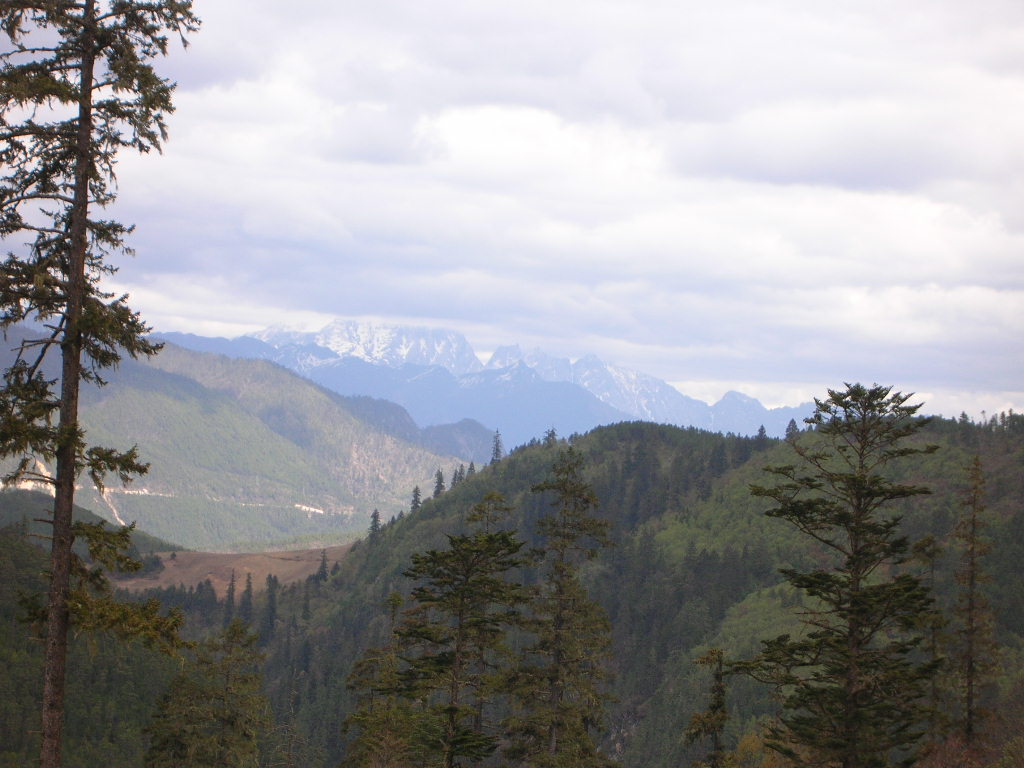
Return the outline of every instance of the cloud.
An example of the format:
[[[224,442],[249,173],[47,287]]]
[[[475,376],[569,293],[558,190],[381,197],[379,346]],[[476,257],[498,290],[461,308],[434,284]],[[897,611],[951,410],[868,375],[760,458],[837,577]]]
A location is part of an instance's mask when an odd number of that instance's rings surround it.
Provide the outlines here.
[[[298,14],[278,3],[219,0],[203,10],[205,25],[187,52],[171,56],[166,72],[180,83],[165,155],[122,158],[117,214],[140,225],[133,241],[140,256],[123,262],[119,280],[157,325],[168,329],[251,328],[292,317],[361,316],[458,328],[483,350],[514,341],[571,356],[589,353],[691,386],[742,383],[750,393],[786,397],[847,378],[883,381],[1011,402],[1022,371],[1024,210],[1024,9],[1014,2],[846,2],[813,5],[792,1],[704,3],[657,0],[511,4],[311,2]]]

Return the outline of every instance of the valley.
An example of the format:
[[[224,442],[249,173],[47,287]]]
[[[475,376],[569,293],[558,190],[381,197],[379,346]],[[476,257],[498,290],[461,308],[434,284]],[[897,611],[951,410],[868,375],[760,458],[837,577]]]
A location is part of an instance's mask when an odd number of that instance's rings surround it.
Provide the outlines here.
[[[325,556],[329,570],[342,560],[352,545],[333,545],[321,548],[251,553],[220,553],[185,551],[153,553],[161,560],[160,568],[140,576],[123,576],[116,579],[115,584],[118,588],[133,591],[157,590],[181,586],[194,588],[204,581],[209,581],[220,598],[224,598],[232,573],[239,585],[244,585],[247,576],[251,576],[254,592],[264,590],[266,578],[271,575],[276,576],[284,586],[315,576]]]

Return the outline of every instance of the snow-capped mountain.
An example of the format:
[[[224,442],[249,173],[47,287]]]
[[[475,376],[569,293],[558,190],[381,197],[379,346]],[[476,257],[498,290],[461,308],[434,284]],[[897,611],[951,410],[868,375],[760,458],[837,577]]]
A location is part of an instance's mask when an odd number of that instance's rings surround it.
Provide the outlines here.
[[[771,436],[782,436],[790,419],[799,420],[813,409],[809,403],[795,408],[766,409],[758,400],[730,391],[714,406],[685,395],[666,382],[650,375],[606,363],[591,354],[575,360],[551,356],[537,348],[525,353],[518,345],[498,347],[484,368],[469,343],[459,332],[408,326],[395,326],[339,319],[312,333],[274,326],[234,340],[171,339],[189,346],[241,357],[263,357],[295,371],[342,395],[367,395],[399,403],[422,426],[447,423],[469,417],[492,429],[499,428],[511,444],[538,436],[553,426],[559,433],[584,432],[600,424],[632,419],[752,435],[763,425]]]
[[[454,331],[408,326],[391,326],[367,322],[337,319],[315,332],[302,332],[279,327],[272,327],[249,335],[282,350],[289,348],[303,348],[306,353],[302,360],[303,365],[310,367],[329,361],[331,357],[360,359],[372,363],[395,367],[407,364],[443,367],[457,376],[482,370],[482,366],[468,342],[461,334]],[[328,350],[334,355],[325,355],[318,350]]]
[[[587,355],[574,362],[567,358],[551,357],[538,348],[524,354],[517,344],[498,348],[487,364],[488,369],[504,368],[518,363],[528,365],[544,380],[569,382],[581,386],[601,401],[637,419],[661,423],[682,424],[704,428],[712,427],[712,420],[706,403],[684,395],[666,382],[650,375],[605,363],[593,355]]]

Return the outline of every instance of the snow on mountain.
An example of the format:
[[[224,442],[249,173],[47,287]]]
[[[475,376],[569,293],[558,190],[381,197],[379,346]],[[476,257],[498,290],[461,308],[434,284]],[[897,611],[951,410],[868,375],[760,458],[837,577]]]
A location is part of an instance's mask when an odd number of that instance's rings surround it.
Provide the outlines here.
[[[249,335],[283,350],[298,347],[304,350],[299,357],[305,367],[331,362],[332,358],[355,358],[395,368],[406,364],[443,367],[457,376],[482,370],[482,366],[468,342],[462,335],[454,331],[408,326],[392,326],[352,320],[337,319],[315,332],[303,332],[277,327],[272,327]],[[317,354],[317,350],[329,350],[328,354]]]
[[[276,348],[275,361],[347,394],[382,394],[382,389],[421,419],[436,419],[440,415],[419,407],[421,398],[436,405],[440,396],[435,375],[445,371],[458,381],[452,383],[465,399],[471,391],[482,397],[502,397],[499,393],[532,390],[537,398],[546,384],[574,385],[596,400],[610,411],[602,415],[609,419],[616,413],[635,419],[751,435],[762,425],[772,436],[781,436],[790,417],[799,420],[811,410],[808,404],[792,408],[767,409],[756,399],[731,391],[713,406],[682,394],[670,384],[651,375],[609,364],[590,354],[575,361],[550,355],[537,348],[525,353],[517,344],[496,348],[486,366],[481,365],[469,343],[459,332],[410,326],[392,326],[337,318],[317,332],[302,332],[276,326],[249,335]],[[386,387],[379,383],[373,392],[348,392],[352,372],[342,363],[358,360],[395,370],[408,366],[417,368],[403,384]],[[481,403],[472,415],[484,422],[500,415]],[[571,390],[558,391],[564,409]],[[423,398],[411,394],[421,389],[431,395]]]
[[[517,344],[498,348],[487,364],[487,369],[499,369],[522,363],[531,368],[544,380],[574,383],[584,388],[601,401],[637,419],[662,423],[682,424],[710,428],[712,420],[708,405],[682,394],[668,383],[649,375],[621,367],[606,364],[594,355],[587,355],[574,362],[566,358],[554,358],[537,348],[525,354]]]

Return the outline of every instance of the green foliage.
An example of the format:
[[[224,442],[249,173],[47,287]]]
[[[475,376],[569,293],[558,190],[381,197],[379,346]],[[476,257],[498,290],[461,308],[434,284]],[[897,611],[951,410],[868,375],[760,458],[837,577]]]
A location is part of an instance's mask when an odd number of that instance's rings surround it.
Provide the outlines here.
[[[490,531],[507,508],[499,495],[489,493],[473,510],[469,518],[483,523],[484,528],[467,535],[448,535],[448,547],[414,554],[411,567],[403,574],[415,584],[411,594],[412,604],[395,628],[393,642],[382,651],[371,651],[350,683],[363,693],[363,703],[348,724],[360,726],[360,734],[350,753],[365,759],[402,748],[410,753],[392,758],[417,763],[413,751],[447,768],[460,764],[479,762],[496,751],[499,733],[490,707],[507,676],[510,659],[506,637],[521,622],[520,607],[527,599],[527,591],[507,575],[525,564],[521,542],[508,530]],[[349,756],[352,765],[371,764]],[[383,719],[379,724],[370,721],[373,712]],[[373,693],[385,695],[383,705]]]
[[[778,480],[774,486],[752,486],[752,494],[777,504],[766,515],[784,520],[820,546],[825,565],[808,570],[782,569],[787,581],[810,599],[801,616],[807,632],[800,637],[784,634],[766,642],[759,656],[734,668],[777,686],[784,708],[778,727],[772,729],[770,745],[800,765],[836,764],[848,768],[882,768],[913,763],[925,713],[925,687],[936,671],[934,663],[917,661],[914,653],[922,641],[922,629],[932,610],[932,599],[917,575],[894,570],[908,558],[909,542],[899,531],[901,517],[892,511],[892,503],[928,493],[923,486],[893,482],[885,472],[890,463],[935,450],[906,444],[924,425],[913,417],[920,406],[905,405],[909,397],[878,386],[867,388],[857,383],[817,401],[815,413],[808,421],[815,429],[813,436],[790,442],[800,463],[766,468]]]
[[[160,347],[147,338],[148,328],[125,300],[100,289],[101,278],[113,272],[109,257],[129,250],[124,239],[132,227],[95,217],[95,211],[115,199],[114,167],[120,149],[160,150],[174,85],[158,76],[150,61],[168,51],[168,35],[182,36],[199,28],[189,0],[163,0],[159,2],[71,3],[37,0],[0,6],[0,24],[9,42],[0,58],[0,238],[29,238],[13,246],[0,268],[0,329],[27,322],[36,324],[18,343],[16,360],[5,372],[0,398],[0,455],[17,461],[6,482],[27,478],[53,484],[54,492],[43,680],[41,766],[56,768],[61,760],[68,634],[73,616],[80,626],[103,627],[106,621],[120,634],[142,631],[150,641],[175,628],[150,607],[138,610],[111,602],[99,568],[87,570],[72,552],[76,535],[86,538],[93,561],[102,565],[126,564],[116,552],[129,535],[73,523],[74,485],[83,471],[101,493],[109,474],[125,482],[147,470],[135,447],[122,450],[87,443],[79,418],[80,382],[103,383],[99,373],[116,365],[124,353],[132,357],[153,355]],[[43,367],[50,352],[60,355],[59,379]],[[35,468],[39,459],[55,462],[53,478]]]
[[[151,743],[145,758],[146,768],[255,768],[258,764],[258,741],[270,722],[267,702],[261,691],[261,679],[258,668],[261,657],[255,646],[257,639],[240,620],[234,620],[216,636],[199,644],[191,664],[171,682],[169,689],[161,699],[147,731]]]
[[[602,766],[610,762],[599,753],[591,731],[601,726],[607,695],[601,686],[606,681],[611,639],[607,615],[588,595],[579,575],[580,563],[593,558],[600,547],[609,546],[609,523],[592,515],[598,500],[583,475],[583,456],[572,447],[559,452],[548,479],[533,486],[534,493],[551,495],[553,511],[538,520],[537,529],[544,541],[544,572],[537,596],[532,600],[530,629],[537,639],[526,649],[512,677],[513,711],[510,721],[510,745],[506,752],[511,758],[539,766]]]
[[[763,464],[790,464],[791,447],[776,440],[758,454],[750,439],[641,423],[624,423],[572,439],[573,447],[585,457],[584,477],[602,504],[591,513],[609,523],[615,545],[580,563],[579,582],[608,614],[612,633],[608,717],[592,734],[604,754],[628,767],[676,768],[704,758],[705,745],[686,746],[681,736],[692,716],[707,704],[708,674],[694,661],[716,646],[732,659],[758,652],[757,638],[801,634],[798,611],[814,607],[809,598],[780,580],[776,568],[811,568],[823,563],[822,550],[765,515],[748,493]],[[415,553],[448,548],[448,535],[469,535],[488,523],[468,520],[489,490],[500,492],[510,509],[506,523],[490,523],[489,531],[515,527],[534,549],[544,544],[535,527],[552,509],[547,498],[529,490],[549,476],[562,444],[519,449],[495,466],[483,468],[438,499],[425,501],[419,513],[382,525],[376,541],[357,543],[327,580],[279,585],[276,632],[266,647],[266,691],[281,726],[267,738],[268,762],[306,766],[337,766],[364,726],[343,730],[342,721],[357,710],[361,693],[343,686],[354,664],[368,648],[386,649],[393,638],[389,619],[396,592],[407,598],[414,585],[404,575]],[[887,468],[893,482],[932,485],[935,493],[898,502],[902,533],[914,539],[933,534],[939,548],[934,570],[938,603],[951,613],[956,597],[954,574],[960,555],[949,536],[962,505],[963,467],[979,452],[985,465],[989,532],[994,547],[984,566],[993,579],[981,589],[992,603],[1001,663],[985,704],[1001,717],[985,722],[984,739],[999,751],[1023,713],[1024,645],[1024,473],[1018,472],[1024,439],[1015,416],[993,426],[934,420],[912,439],[914,444],[942,443],[942,451],[912,456]],[[99,645],[91,659],[85,642],[72,649],[67,757],[85,765],[138,765],[145,746],[138,734],[172,672],[166,660],[141,648],[122,651],[118,644]],[[726,751],[740,744],[737,766],[769,765],[759,733],[776,708],[765,686],[742,676],[730,677],[726,700],[730,717],[721,738]],[[211,587],[162,589],[159,599],[188,613],[191,637],[220,628],[223,611]],[[30,674],[19,646],[6,643],[0,623],[0,656],[10,674],[10,729],[22,741],[20,713],[29,713],[28,728],[35,728]],[[436,723],[406,721],[396,713],[381,739],[417,735]],[[538,566],[526,566],[513,579],[535,587],[544,575]],[[509,637],[513,648],[522,649],[532,640],[524,630]],[[407,491],[390,511],[380,508],[384,521],[409,504]],[[488,709],[492,722],[506,707],[499,695]],[[253,615],[265,616],[262,594],[254,596]],[[38,660],[38,642],[21,641]],[[378,690],[373,699],[383,708],[387,698]],[[716,472],[717,456],[726,458],[724,471]],[[117,758],[98,758],[116,749]]]
[[[711,748],[701,765],[707,768],[722,768],[724,759],[722,737],[728,718],[728,712],[726,704],[726,692],[724,658],[722,650],[718,648],[713,648],[695,661],[697,664],[711,668],[712,680],[708,705],[706,709],[693,715],[684,735],[685,740],[689,744],[705,739],[711,739]]]
[[[69,673],[64,738],[64,763],[68,766],[114,765],[119,766],[140,765],[144,750],[142,732],[157,699],[174,673],[175,660],[134,643],[125,644],[104,633],[73,636],[69,651]],[[39,698],[41,694],[42,646],[24,622],[25,614],[19,603],[27,596],[45,593],[45,554],[20,531],[20,525],[0,530],[0,662],[0,759],[0,765],[18,767],[37,763],[39,750]]]
[[[994,624],[990,605],[981,588],[990,580],[985,568],[984,559],[992,550],[992,544],[985,534],[988,527],[985,500],[985,477],[980,457],[975,456],[967,470],[968,486],[962,511],[953,532],[953,538],[961,550],[960,563],[955,574],[956,583],[959,587],[955,612],[956,642],[952,656],[959,676],[960,724],[965,747],[969,749],[975,745],[981,720],[986,714],[980,706],[979,701],[984,685],[990,682],[996,667],[997,653],[993,636]]]

